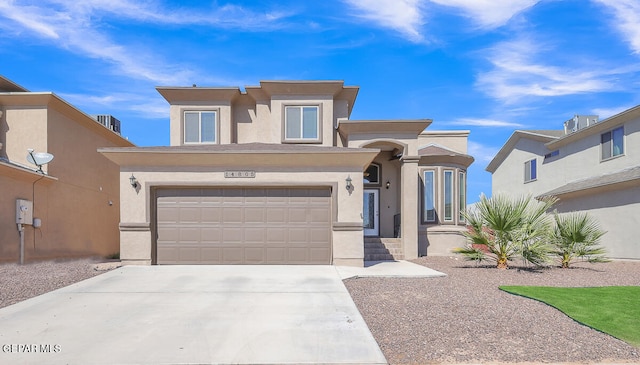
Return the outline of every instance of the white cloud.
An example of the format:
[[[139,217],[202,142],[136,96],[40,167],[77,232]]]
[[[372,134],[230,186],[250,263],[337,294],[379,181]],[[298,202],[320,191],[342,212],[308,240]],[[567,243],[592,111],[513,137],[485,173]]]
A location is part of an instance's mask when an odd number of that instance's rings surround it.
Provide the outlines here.
[[[603,120],[610,117],[629,109],[630,109],[634,107],[638,105],[621,105],[621,106],[606,108],[596,108],[592,109],[592,113],[597,115],[599,116],[599,120]]]
[[[566,65],[565,67],[545,64],[553,57],[554,49],[546,50],[531,40],[525,39],[520,39],[512,41],[503,42],[485,51],[487,60],[493,65],[491,70],[481,73],[477,77],[476,86],[484,92],[493,97],[508,103],[514,102],[524,97],[532,96],[541,97],[557,96],[606,91],[610,91],[615,88],[615,76],[625,72],[621,69],[601,69],[591,66]],[[544,58],[545,62],[536,61]]]
[[[420,42],[424,40],[423,36],[420,28],[425,24],[422,0],[343,0],[348,4],[354,8],[357,12],[356,16],[372,21],[381,26],[395,30],[403,35],[412,42]]]
[[[430,0],[440,5],[461,9],[467,17],[471,19],[482,27],[487,28],[495,28],[504,25],[515,15],[537,4],[541,0]]]
[[[499,149],[498,147],[490,146],[479,143],[469,140],[468,143],[468,154],[474,157],[477,162],[489,163],[495,156],[498,153]]]
[[[79,109],[85,111],[89,114],[110,114],[112,110],[128,111],[137,116],[146,119],[166,119],[169,114],[169,104],[158,94],[154,95],[149,91],[145,93],[115,93],[106,95],[62,93],[60,96]],[[121,116],[113,115],[117,118],[121,118]]]
[[[454,125],[469,126],[488,127],[500,127],[517,128],[521,128],[525,127],[525,125],[518,123],[509,122],[489,119],[469,118],[461,118],[447,124]]]
[[[152,52],[136,47],[121,44],[103,31],[104,18],[131,19],[139,21],[164,24],[206,24],[210,26],[225,28],[231,27],[248,30],[278,26],[275,20],[280,19],[285,14],[276,12],[260,14],[248,11],[241,7],[230,5],[214,8],[209,11],[202,11],[178,9],[165,9],[153,1],[138,2],[131,0],[42,0],[36,6],[9,0],[0,3],[0,19],[4,18],[13,22],[9,25],[4,19],[0,27],[7,33],[19,34],[26,31],[48,40],[57,46],[88,57],[105,61],[115,66],[116,72],[134,79],[143,80],[165,85],[187,84],[193,79],[195,72],[185,65],[171,64]]]
[[[630,45],[632,50],[637,54],[640,53],[640,3],[636,0],[593,0],[594,2],[599,3],[610,9],[613,12],[615,19],[611,22],[626,39]]]

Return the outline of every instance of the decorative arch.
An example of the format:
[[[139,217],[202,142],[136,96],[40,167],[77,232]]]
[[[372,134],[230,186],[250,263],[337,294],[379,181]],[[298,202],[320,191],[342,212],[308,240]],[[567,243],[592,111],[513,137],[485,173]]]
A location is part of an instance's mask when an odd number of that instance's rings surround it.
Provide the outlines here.
[[[381,138],[379,139],[375,139],[366,141],[359,145],[360,148],[377,148],[383,151],[393,151],[397,150],[399,155],[405,155],[408,150],[408,145],[402,142],[392,139]]]

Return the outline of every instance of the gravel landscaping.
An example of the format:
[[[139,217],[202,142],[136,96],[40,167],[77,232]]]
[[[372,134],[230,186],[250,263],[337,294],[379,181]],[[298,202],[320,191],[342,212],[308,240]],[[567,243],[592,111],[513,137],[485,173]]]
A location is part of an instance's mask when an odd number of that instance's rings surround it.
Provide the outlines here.
[[[499,291],[498,285],[591,286],[630,285],[640,286],[640,262],[620,261],[603,264],[580,264],[571,269],[555,269],[535,270],[514,267],[508,270],[499,270],[449,257],[424,257],[413,262],[446,273],[447,277],[414,279],[398,278],[362,278],[345,280],[345,284],[387,359],[392,364],[471,363],[513,363],[518,362],[541,363],[594,363],[599,362],[640,363],[640,350],[612,337],[579,324],[553,308],[539,302]],[[96,261],[80,260],[39,262],[24,265],[0,264],[0,308],[100,274],[114,266],[102,264],[96,269]]]
[[[345,284],[387,359],[392,364],[469,363],[505,363],[526,362],[535,363],[564,362],[585,364],[599,362],[640,363],[640,350],[612,337],[579,324],[557,310],[539,302],[503,292],[498,289],[498,285],[581,286],[640,285],[640,262],[619,261],[602,264],[581,263],[570,269],[555,268],[540,270],[514,268],[503,270],[476,265],[461,258],[443,257],[423,257],[412,262],[446,273],[447,277],[418,279],[362,278],[344,280]]]
[[[113,265],[103,263],[90,259],[83,259],[79,260],[46,261],[22,264],[8,263],[0,264],[0,308],[5,307],[59,288],[64,287],[100,274]]]

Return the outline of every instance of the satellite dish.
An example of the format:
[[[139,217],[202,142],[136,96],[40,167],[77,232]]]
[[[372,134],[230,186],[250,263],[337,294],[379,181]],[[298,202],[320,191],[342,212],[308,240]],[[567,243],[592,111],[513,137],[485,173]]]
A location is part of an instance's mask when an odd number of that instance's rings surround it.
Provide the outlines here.
[[[34,154],[33,149],[28,149],[27,160],[29,162],[37,166],[38,166],[38,171],[42,173],[42,165],[47,164],[52,161],[54,157],[52,154],[44,152],[39,152],[35,153]]]

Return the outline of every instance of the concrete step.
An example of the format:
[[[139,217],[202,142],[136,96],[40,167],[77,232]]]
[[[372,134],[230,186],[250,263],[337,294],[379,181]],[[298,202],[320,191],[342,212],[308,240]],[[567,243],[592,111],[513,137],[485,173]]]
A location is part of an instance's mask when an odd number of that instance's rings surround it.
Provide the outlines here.
[[[380,254],[365,254],[364,257],[364,261],[376,261],[395,260],[403,260],[403,255]]]
[[[403,259],[404,255],[403,254],[402,243],[400,238],[389,238],[369,237],[365,237],[364,242],[364,261],[398,260]]]
[[[380,240],[382,241],[364,241],[365,246],[369,245],[373,246],[377,245],[394,246],[401,246],[402,244],[402,242],[398,240],[388,241],[384,241]]]
[[[364,252],[366,253],[364,254],[387,254],[398,255],[403,253],[401,249],[394,249],[378,248],[372,249],[366,248]]]

